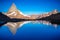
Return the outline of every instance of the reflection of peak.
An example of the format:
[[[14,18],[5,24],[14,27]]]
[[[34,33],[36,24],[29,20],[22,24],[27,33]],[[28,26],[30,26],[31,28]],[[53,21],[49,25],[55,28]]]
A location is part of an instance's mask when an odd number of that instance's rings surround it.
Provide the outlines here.
[[[12,23],[11,22],[6,24],[11,32],[14,34],[16,33],[17,29],[21,27],[25,24],[30,23],[30,21],[26,21],[24,22]]]

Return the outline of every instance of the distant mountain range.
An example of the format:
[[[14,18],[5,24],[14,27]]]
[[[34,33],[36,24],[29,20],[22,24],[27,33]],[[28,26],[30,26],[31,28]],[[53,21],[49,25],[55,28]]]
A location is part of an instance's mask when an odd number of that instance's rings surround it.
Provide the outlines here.
[[[40,14],[34,15],[36,14],[32,15],[27,15],[23,14],[20,10],[17,9],[14,3],[13,3],[9,10],[8,11],[5,15],[9,16],[11,18],[15,18],[28,19],[34,19],[46,17],[51,15],[54,14],[58,13],[58,11],[56,9],[51,12],[50,12],[46,14]]]
[[[60,25],[60,13],[55,13],[57,14],[52,14],[52,15],[41,18],[37,18],[40,20],[43,20],[48,21],[53,24],[57,24]]]

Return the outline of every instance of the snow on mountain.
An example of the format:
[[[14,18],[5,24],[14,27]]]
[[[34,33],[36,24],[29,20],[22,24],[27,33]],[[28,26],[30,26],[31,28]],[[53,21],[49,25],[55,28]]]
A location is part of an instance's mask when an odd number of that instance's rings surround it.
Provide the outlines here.
[[[19,10],[17,9],[14,3],[13,3],[11,7],[7,13],[7,16],[14,18],[17,18],[15,17],[20,18],[18,17],[23,18],[29,18],[30,16],[24,14]]]

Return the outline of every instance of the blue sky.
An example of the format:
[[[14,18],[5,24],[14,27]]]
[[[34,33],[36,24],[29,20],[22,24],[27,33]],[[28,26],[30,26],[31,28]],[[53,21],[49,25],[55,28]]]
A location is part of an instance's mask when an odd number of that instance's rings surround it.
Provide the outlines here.
[[[49,12],[55,9],[56,9],[60,11],[60,0],[0,0],[0,11],[3,12],[7,12],[10,7],[12,4],[12,3],[16,3],[15,4],[19,10],[26,14],[33,14],[31,13],[36,14],[37,14],[41,12]]]

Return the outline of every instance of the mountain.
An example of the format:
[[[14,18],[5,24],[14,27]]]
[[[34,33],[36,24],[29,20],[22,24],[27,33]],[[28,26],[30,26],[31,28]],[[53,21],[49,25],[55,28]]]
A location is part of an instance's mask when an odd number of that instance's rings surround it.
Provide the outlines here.
[[[13,3],[8,12],[7,11],[7,16],[11,17],[12,18],[22,18],[20,19],[27,18],[31,17],[24,14],[16,8],[15,4]]]
[[[30,19],[30,16],[28,16],[24,14],[16,8],[15,4],[13,3],[9,10],[8,11],[5,15],[6,15],[11,18],[15,18],[24,19]],[[18,22],[14,23],[10,22],[6,24],[13,34],[15,34],[17,29],[20,27],[21,27],[21,25],[25,22]]]
[[[60,23],[60,13],[55,13],[57,14],[53,14],[49,16],[41,18],[39,18],[39,20],[43,20],[48,21],[52,24],[56,24],[59,25]]]
[[[54,14],[58,13],[58,10],[56,9],[52,11],[52,14]]]
[[[40,18],[47,17],[53,14],[57,14],[58,12],[56,9],[51,12],[49,12],[45,14],[38,15],[37,19]]]
[[[32,19],[36,19],[46,17],[51,15],[54,14],[58,13],[58,10],[56,9],[52,11],[47,13],[41,14],[36,14],[30,15]]]

